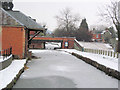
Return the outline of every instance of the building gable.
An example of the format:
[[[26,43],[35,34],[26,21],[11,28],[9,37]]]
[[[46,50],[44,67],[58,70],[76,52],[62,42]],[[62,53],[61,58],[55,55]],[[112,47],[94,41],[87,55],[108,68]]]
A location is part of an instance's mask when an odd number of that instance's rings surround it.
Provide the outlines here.
[[[4,25],[13,26],[24,26],[22,24],[9,14],[4,10],[5,9],[0,8],[0,25]]]

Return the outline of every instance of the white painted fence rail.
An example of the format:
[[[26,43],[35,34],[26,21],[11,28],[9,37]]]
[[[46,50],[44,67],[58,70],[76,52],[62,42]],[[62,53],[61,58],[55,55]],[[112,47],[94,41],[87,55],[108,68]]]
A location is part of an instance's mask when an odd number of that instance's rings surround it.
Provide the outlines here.
[[[109,56],[115,58],[119,58],[119,53],[117,52],[109,51],[103,50],[91,49],[84,48],[84,50],[82,51],[87,52],[97,54],[99,54]]]

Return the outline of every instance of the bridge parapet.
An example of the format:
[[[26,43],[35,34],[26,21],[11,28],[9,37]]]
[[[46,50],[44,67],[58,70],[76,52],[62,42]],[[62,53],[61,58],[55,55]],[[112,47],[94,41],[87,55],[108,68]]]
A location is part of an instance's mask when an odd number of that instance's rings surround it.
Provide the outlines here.
[[[35,37],[31,43],[30,47],[39,48],[41,47],[41,48],[45,48],[45,45],[42,44],[45,44],[45,42],[60,42],[61,43],[61,47],[62,49],[67,49],[68,48],[68,49],[73,49],[74,48],[74,40],[76,39],[74,37],[69,37],[69,38],[68,37],[54,37],[53,39],[52,37]],[[68,43],[68,46],[66,46],[66,43]],[[42,46],[44,46],[44,47],[42,47]],[[39,45],[42,45],[42,46]]]

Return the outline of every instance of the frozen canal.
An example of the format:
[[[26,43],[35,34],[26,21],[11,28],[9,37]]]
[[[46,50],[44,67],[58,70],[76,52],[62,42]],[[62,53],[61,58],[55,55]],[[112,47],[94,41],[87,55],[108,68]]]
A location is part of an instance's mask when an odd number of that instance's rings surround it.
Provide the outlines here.
[[[18,81],[14,87],[15,88],[118,88],[118,80],[106,75],[102,72],[91,66],[92,65],[87,64],[81,60],[67,53],[62,51],[46,50],[33,50],[34,55],[38,57],[38,59],[34,59],[28,63],[27,67],[28,66],[29,68],[23,73]]]

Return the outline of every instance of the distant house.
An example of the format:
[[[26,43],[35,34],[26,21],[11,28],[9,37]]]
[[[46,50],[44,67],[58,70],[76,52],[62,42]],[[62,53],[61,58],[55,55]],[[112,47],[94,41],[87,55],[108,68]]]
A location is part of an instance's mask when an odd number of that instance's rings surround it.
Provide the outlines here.
[[[94,42],[102,42],[102,33],[101,35],[102,31],[94,31],[96,30],[92,31],[93,36],[92,39]]]
[[[101,36],[102,34],[102,41],[108,43],[110,43],[110,39],[112,39],[112,33],[107,29],[103,31],[102,30]]]
[[[35,21],[21,12],[20,11],[6,10],[1,7],[0,10],[0,50],[2,50],[12,47],[13,51],[12,51],[15,58],[23,58],[27,57],[29,49],[30,31],[37,31],[35,32],[39,31],[43,32],[44,30],[44,28],[36,23]]]
[[[117,39],[116,41],[117,36],[116,32],[113,27],[109,27],[111,28],[107,28],[104,30],[99,31],[95,30],[92,31],[93,35],[92,39],[94,42],[98,42],[109,43],[114,49],[116,52],[117,46],[116,48],[117,44]]]

